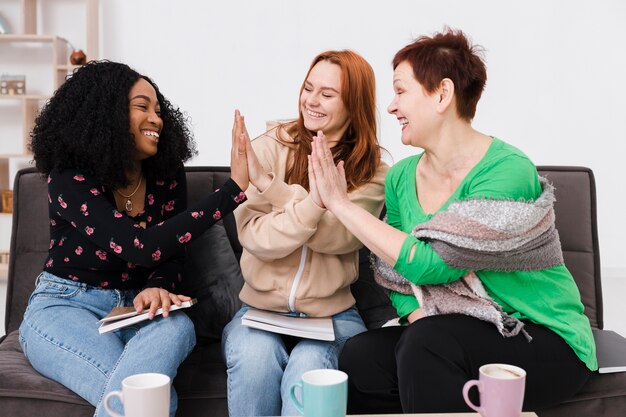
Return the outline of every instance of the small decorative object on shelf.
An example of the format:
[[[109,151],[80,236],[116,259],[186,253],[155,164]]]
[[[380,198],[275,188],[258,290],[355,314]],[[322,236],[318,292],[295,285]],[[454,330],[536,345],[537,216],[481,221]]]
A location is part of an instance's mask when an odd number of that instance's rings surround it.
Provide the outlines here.
[[[0,15],[0,35],[10,33],[9,27],[8,24],[4,18]]]
[[[26,81],[24,75],[16,75],[2,74],[0,77],[0,94],[5,95],[24,95],[26,91]]]
[[[82,50],[78,49],[74,49],[70,56],[70,63],[74,65],[84,65],[86,62],[86,56],[84,52]]]
[[[5,190],[7,191],[2,191],[2,212],[7,213],[12,213],[13,199],[12,191],[10,190]]]

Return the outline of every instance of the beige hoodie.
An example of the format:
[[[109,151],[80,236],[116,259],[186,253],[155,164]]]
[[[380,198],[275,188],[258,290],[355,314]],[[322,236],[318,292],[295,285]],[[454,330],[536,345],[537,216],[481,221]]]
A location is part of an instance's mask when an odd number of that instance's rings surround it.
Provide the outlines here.
[[[262,165],[273,177],[270,186],[261,194],[252,184],[245,193],[249,199],[235,210],[239,239],[244,249],[240,262],[245,282],[239,298],[244,302],[257,308],[280,312],[294,311],[301,312],[313,317],[330,316],[350,308],[355,302],[349,287],[358,277],[358,251],[362,245],[338,220],[331,212],[316,205],[302,186],[289,184],[284,181],[287,166],[294,151],[276,139],[277,129],[273,129],[253,141],[253,147]],[[349,199],[378,217],[384,202],[384,179],[389,166],[382,162],[371,182],[349,193]]]

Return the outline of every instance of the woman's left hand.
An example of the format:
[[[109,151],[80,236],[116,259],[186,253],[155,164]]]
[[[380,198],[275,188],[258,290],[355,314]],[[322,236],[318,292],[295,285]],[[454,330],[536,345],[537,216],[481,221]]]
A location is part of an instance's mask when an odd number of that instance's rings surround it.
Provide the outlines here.
[[[343,202],[349,201],[347,193],[347,184],[342,160],[335,167],[332,153],[325,139],[324,133],[319,130],[317,136],[313,136],[312,152],[309,159],[309,177],[314,179],[316,189],[325,207],[332,211],[334,206]]]
[[[174,294],[162,288],[146,288],[139,293],[133,300],[133,304],[137,313],[141,313],[145,308],[149,308],[149,320],[153,319],[158,308],[162,307],[164,317],[168,317],[170,306],[173,304],[180,306],[182,302],[190,300],[191,298],[187,296]]]

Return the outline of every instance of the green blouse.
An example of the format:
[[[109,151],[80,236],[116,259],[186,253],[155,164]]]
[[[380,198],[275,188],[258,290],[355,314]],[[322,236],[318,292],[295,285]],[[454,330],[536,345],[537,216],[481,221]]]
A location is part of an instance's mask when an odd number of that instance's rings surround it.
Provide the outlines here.
[[[594,341],[589,321],[585,314],[578,289],[565,264],[543,270],[511,272],[481,271],[476,272],[489,295],[510,315],[546,326],[565,340],[590,370],[597,370],[597,364]],[[438,211],[444,211],[452,201],[478,198],[487,198],[521,200],[534,200],[541,194],[541,188],[536,168],[526,155],[516,148],[494,137],[492,143],[484,156],[466,176],[455,191]],[[392,166],[387,175],[385,186],[388,221],[390,225],[409,234],[417,224],[428,221],[432,216],[423,211],[417,198],[415,176],[417,164],[423,154],[418,154],[404,159]],[[450,267],[425,243],[409,235],[404,242],[394,269],[417,285],[450,283],[462,277],[467,271]],[[420,306],[414,296],[391,291],[390,298],[400,317],[405,317]],[[411,261],[408,256],[414,246],[415,250]]]

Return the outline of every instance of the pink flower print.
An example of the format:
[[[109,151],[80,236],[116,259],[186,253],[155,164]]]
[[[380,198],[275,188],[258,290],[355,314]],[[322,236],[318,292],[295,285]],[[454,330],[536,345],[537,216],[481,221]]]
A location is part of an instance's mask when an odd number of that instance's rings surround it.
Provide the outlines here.
[[[75,253],[80,256],[82,254],[83,250],[82,246],[78,246],[75,250]]]
[[[141,228],[141,225],[137,223],[135,223],[134,222],[133,227],[137,228]]]
[[[91,235],[93,234],[95,229],[93,227],[87,226],[86,225],[85,229],[84,229],[87,235]]]
[[[110,241],[110,247],[115,253],[119,254],[122,252],[122,248],[121,246],[116,244],[113,240],[112,238]]]
[[[151,216],[147,216],[147,221],[148,223],[152,222],[152,217]]]
[[[63,236],[59,241],[58,245],[61,246],[63,246],[64,242],[67,238],[68,237]]]
[[[160,180],[156,181],[156,185],[161,186],[162,186],[166,183],[163,182],[165,181]]]
[[[47,183],[50,184],[51,182],[51,177],[49,174],[47,178]]]
[[[53,263],[53,259],[51,258],[49,258],[45,265],[45,267],[49,268],[52,267]]]
[[[190,241],[191,239],[191,234],[188,232],[181,236],[177,236],[180,243],[184,243]]]
[[[79,175],[74,176],[73,178],[75,181],[79,181],[80,182],[84,181],[84,177],[83,176],[79,174]]]
[[[87,210],[87,205],[88,204],[85,203],[81,204],[80,210],[83,212],[86,212]]]
[[[115,210],[113,212],[113,216],[116,218],[121,218],[123,215],[119,211]]]
[[[50,240],[49,249],[52,249],[55,243],[55,239],[52,239]]]
[[[100,260],[104,260],[103,261],[107,259],[107,254],[106,252],[101,250],[98,250],[95,252],[97,256],[98,256]]]
[[[57,199],[61,207],[65,209],[66,207],[67,209],[67,202],[66,204],[62,198],[62,196],[59,196]]]
[[[68,275],[69,278],[74,281],[78,281],[79,280],[78,277],[75,276],[70,274],[71,275]]]
[[[127,272],[123,272],[121,275],[122,282],[124,282],[128,280],[129,278],[129,274]]]
[[[169,200],[171,201],[168,201],[164,208],[166,211],[170,211],[174,210],[175,201],[173,200]]]
[[[52,226],[56,226],[56,221],[53,219],[50,220],[50,225]]]
[[[90,193],[91,191],[92,195],[96,196],[100,195],[100,190],[99,192],[97,188],[92,188],[91,190],[90,188]]]
[[[139,238],[135,237],[133,242],[135,247],[138,248],[140,248],[142,245],[138,239]]]
[[[65,257],[64,259],[64,263],[65,261],[66,263],[70,261],[71,260],[67,257]]]
[[[246,198],[246,197],[244,192],[240,192],[239,195],[234,197],[234,201],[237,203],[243,202]]]
[[[179,184],[174,180],[170,183],[169,190],[172,190]]]
[[[153,205],[154,203],[154,198],[153,194],[148,194],[147,198],[148,202],[148,205]]]
[[[221,212],[218,210],[216,210],[216,211],[213,215],[212,217],[216,220],[220,220],[221,218]]]
[[[162,221],[158,223],[157,226],[162,226],[164,223],[164,221]]]
[[[71,221],[70,224],[75,228],[77,228],[77,226],[75,222],[73,221]]]
[[[202,217],[203,217],[203,211],[195,212],[195,211],[191,213],[191,215],[194,219],[198,219]]]
[[[151,255],[153,260],[156,261],[160,260],[161,255],[161,251],[158,249]]]
[[[99,286],[102,287],[107,287],[109,284],[109,282],[105,281],[106,282],[101,282]]]

